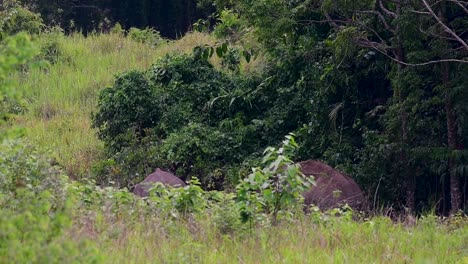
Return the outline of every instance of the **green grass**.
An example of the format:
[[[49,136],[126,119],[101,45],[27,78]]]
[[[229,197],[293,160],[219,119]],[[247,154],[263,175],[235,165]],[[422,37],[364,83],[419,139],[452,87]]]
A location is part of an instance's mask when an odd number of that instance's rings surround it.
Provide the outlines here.
[[[104,263],[464,263],[468,263],[468,227],[465,220],[458,224],[440,223],[433,217],[418,220],[416,224],[410,227],[392,222],[387,218],[379,217],[363,222],[333,218],[319,222],[312,215],[293,222],[285,222],[273,227],[258,227],[249,232],[238,231],[224,235],[215,224],[213,216],[205,212],[189,220],[182,219],[170,221],[156,215],[132,214],[134,207],[119,210],[113,214],[104,206],[98,210],[83,211],[74,215],[72,227],[59,236],[58,246],[63,241],[74,242],[85,241],[97,250],[90,252],[101,255]],[[112,84],[115,74],[131,69],[146,69],[159,57],[172,52],[190,52],[197,44],[213,44],[216,40],[206,34],[192,33],[181,39],[158,47],[143,45],[117,35],[93,35],[86,38],[78,34],[59,38],[59,43],[64,55],[62,60],[44,70],[36,68],[17,78],[25,97],[29,102],[29,112],[16,118],[15,123],[27,128],[27,138],[43,149],[51,150],[53,156],[74,180],[88,176],[91,165],[103,155],[103,147],[90,126],[90,115],[96,107],[98,90]],[[244,65],[244,69],[256,68],[257,61],[250,65]],[[219,66],[219,59],[214,58],[213,62]]]
[[[420,220],[414,227],[406,227],[400,224],[394,224],[387,218],[379,217],[367,222],[358,222],[336,218],[319,225],[309,217],[293,223],[283,223],[275,227],[255,228],[251,234],[245,233],[221,234],[211,222],[209,216],[197,221],[179,221],[167,223],[157,217],[148,222],[131,226],[121,223],[110,225],[93,239],[104,258],[106,263],[270,263],[466,263],[468,254],[468,227],[452,230],[447,226],[436,223],[435,219]]]
[[[111,85],[116,74],[132,69],[146,69],[158,58],[169,53],[188,53],[197,45],[214,43],[214,39],[208,35],[199,33],[192,33],[177,41],[173,41],[157,47],[141,44],[121,36],[117,35],[102,34],[85,37],[79,34],[58,38],[59,47],[63,54],[61,60],[44,70],[37,68],[31,70],[27,75],[20,77],[20,86],[25,96],[30,103],[28,107],[29,111],[26,115],[19,117],[15,122],[27,128],[27,137],[41,147],[50,150],[55,159],[64,167],[68,175],[74,179],[79,179],[88,175],[90,168],[94,161],[100,158],[102,154],[102,144],[97,138],[94,131],[91,127],[91,113],[96,107],[98,91],[102,88]]]

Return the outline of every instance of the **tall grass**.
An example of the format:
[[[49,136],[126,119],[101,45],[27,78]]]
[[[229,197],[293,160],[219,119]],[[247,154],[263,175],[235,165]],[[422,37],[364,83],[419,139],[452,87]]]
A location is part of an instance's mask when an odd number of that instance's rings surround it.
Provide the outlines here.
[[[176,221],[169,223],[157,218],[145,223],[140,223],[133,226],[122,224],[114,224],[97,236],[94,240],[107,263],[275,263],[466,263],[468,254],[468,227],[453,230],[436,222],[435,218],[420,219],[417,225],[411,228],[398,224],[394,224],[387,218],[376,218],[366,222],[358,222],[336,218],[320,224],[308,217],[294,223],[283,223],[274,227],[255,228],[250,234],[241,233],[223,234],[211,222],[209,216],[200,221]]]
[[[61,54],[57,63],[53,64],[46,69],[34,68],[25,75],[17,77],[21,88],[29,103],[29,112],[25,115],[18,118],[17,122],[27,129],[27,136],[37,144],[52,151],[54,157],[66,170],[69,176],[78,179],[87,175],[93,162],[102,155],[102,144],[97,138],[90,124],[91,114],[95,108],[99,89],[111,85],[115,75],[130,69],[146,69],[158,58],[170,53],[188,53],[197,45],[214,43],[214,39],[208,35],[200,33],[192,33],[177,41],[173,41],[154,47],[136,42],[117,34],[101,34],[85,37],[80,34],[74,34],[70,36],[59,36],[57,40]]]

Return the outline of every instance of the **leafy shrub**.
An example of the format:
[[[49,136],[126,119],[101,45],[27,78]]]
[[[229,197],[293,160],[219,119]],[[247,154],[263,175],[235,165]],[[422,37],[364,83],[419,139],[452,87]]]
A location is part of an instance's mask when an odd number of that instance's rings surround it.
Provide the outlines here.
[[[242,222],[240,216],[240,207],[235,198],[235,194],[231,193],[223,192],[213,191],[208,193],[209,204],[208,209],[210,214],[212,218],[213,223],[219,232],[223,234],[228,234],[242,232],[245,227]]]
[[[56,63],[60,61],[70,61],[71,57],[64,53],[64,49],[61,45],[61,41],[64,37],[64,33],[62,29],[58,27],[48,29],[44,32],[38,37],[38,41],[41,49],[39,58],[47,62],[52,64]]]
[[[116,23],[110,30],[110,33],[113,34],[120,36],[124,36],[125,35],[125,31],[122,27],[120,23]]]
[[[223,94],[250,86],[250,82],[237,77],[232,77],[217,70],[205,60],[185,55],[165,57],[158,61],[147,72],[133,71],[118,76],[113,86],[101,91],[97,111],[93,116],[93,126],[99,129],[98,135],[105,143],[110,158],[116,164],[102,166],[96,170],[100,174],[106,171],[119,171],[112,180],[102,174],[99,178],[118,182],[120,186],[130,187],[157,166],[173,170],[179,176],[185,179],[195,176],[200,179],[204,188],[213,189],[221,189],[232,164],[238,164],[255,150],[255,145],[243,146],[250,139],[249,135],[255,129],[246,127],[242,113],[232,112],[221,104],[209,104],[215,97],[220,101],[225,97]],[[240,109],[247,109],[247,105],[240,101],[235,104]]]
[[[51,166],[45,156],[30,145],[19,140],[3,140],[0,146],[0,262],[31,263],[93,262],[99,261],[100,257],[94,246],[81,239],[71,240],[66,237],[72,225],[73,209],[75,205],[75,201],[68,191],[68,181],[59,168]]]
[[[176,174],[181,175],[199,175],[204,186],[209,189],[221,189],[224,182],[224,176],[221,170],[225,164],[226,160],[233,160],[231,153],[236,153],[234,140],[228,134],[212,128],[204,126],[198,123],[189,123],[187,126],[182,128],[178,131],[170,134],[163,142],[161,148],[161,153],[166,160],[170,162],[169,166],[175,169]]]
[[[313,177],[305,177],[301,172],[299,166],[292,161],[291,157],[297,146],[293,135],[288,135],[284,141],[282,147],[278,149],[270,147],[265,150],[263,161],[264,166],[262,169],[258,168],[254,168],[251,174],[239,183],[237,187],[237,198],[241,207],[240,211],[243,222],[255,222],[259,214],[264,213],[271,216],[274,224],[278,221],[279,216],[287,217],[289,212],[293,212],[298,205],[302,207],[302,193],[307,190],[314,184]]]
[[[138,42],[156,46],[163,42],[163,40],[159,32],[152,28],[139,29],[133,27],[129,29],[127,36],[131,39]],[[119,29],[117,28],[114,30],[116,31]]]
[[[104,89],[100,93],[98,107],[99,111],[93,115],[93,125],[99,129],[99,136],[106,144],[110,148],[114,150],[120,150],[127,143],[135,141],[145,136],[145,129],[153,127],[159,118],[159,106],[155,105],[157,101],[155,92],[149,80],[144,72],[136,71],[130,71],[130,72],[117,76],[114,86]]]
[[[225,54],[222,57],[221,63],[222,67],[233,72],[239,72],[240,68],[241,56],[241,51],[237,48],[229,48]]]
[[[10,88],[10,84],[8,81],[9,74],[32,59],[38,52],[36,47],[31,41],[29,36],[24,33],[20,33],[16,35],[6,38],[0,45],[0,101],[5,96],[14,97],[13,92]]]
[[[240,29],[242,28],[242,24],[240,19],[239,18],[238,14],[234,13],[233,11],[228,9],[225,9],[220,12],[219,18],[219,22],[216,26],[213,32],[216,37],[221,38],[225,38],[232,37],[237,34]]]
[[[23,32],[10,37],[5,38],[3,42],[0,42],[0,125],[6,120],[9,119],[10,114],[19,112],[24,109],[19,101],[20,95],[16,88],[14,90],[14,82],[9,78],[11,73],[30,63],[33,57],[37,54],[38,50],[32,42],[27,34]],[[0,142],[10,133],[0,126]]]
[[[50,161],[46,159],[45,155],[36,150],[34,146],[19,140],[5,140],[0,146],[0,191],[4,194],[13,196],[24,189],[38,194],[47,191],[51,192],[56,197],[61,196],[63,199],[63,189],[66,179],[62,172],[59,168],[50,165]]]
[[[7,0],[2,3],[3,6],[0,9],[0,41],[6,37],[24,31],[32,35],[40,33],[45,26],[40,16],[17,4],[16,1]]]
[[[4,194],[0,194],[0,262],[5,263],[9,262],[20,263],[61,263],[65,262],[69,263],[78,262],[94,263],[98,262],[102,259],[97,252],[96,247],[85,240],[81,239],[70,240],[67,235],[66,231],[70,229],[72,223],[71,204],[71,200],[58,204],[55,203],[55,199],[49,191],[33,192],[27,189],[22,189],[17,191],[14,199],[5,199]]]

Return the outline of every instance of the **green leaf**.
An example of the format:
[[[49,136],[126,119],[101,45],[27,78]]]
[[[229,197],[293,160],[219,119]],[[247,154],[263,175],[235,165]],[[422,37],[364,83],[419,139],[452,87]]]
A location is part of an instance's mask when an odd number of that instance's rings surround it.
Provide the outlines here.
[[[248,51],[244,50],[243,53],[243,55],[247,62],[248,64],[251,60],[251,56],[252,57],[251,53]]]
[[[219,58],[222,58],[224,54],[224,52],[221,46],[220,46],[216,48],[216,53]]]

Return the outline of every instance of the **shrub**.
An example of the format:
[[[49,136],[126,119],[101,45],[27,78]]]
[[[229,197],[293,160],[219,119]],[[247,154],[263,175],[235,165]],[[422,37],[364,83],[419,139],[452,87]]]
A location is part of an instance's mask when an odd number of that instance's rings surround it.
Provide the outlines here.
[[[112,152],[108,153],[109,157],[94,164],[92,169],[94,178],[99,185],[104,186],[127,187],[131,188],[137,183],[141,181],[157,167],[164,167],[170,163],[166,162],[160,150],[160,143],[156,141],[151,136],[147,136],[140,141],[136,141],[129,145],[121,148],[118,152]]]
[[[0,125],[6,120],[9,119],[9,114],[22,111],[23,107],[17,100],[21,98],[18,89],[14,89],[14,82],[10,79],[10,74],[21,67],[25,67],[37,53],[37,50],[26,33],[23,32],[7,38],[2,42],[0,42]],[[8,131],[5,132],[3,128],[0,126],[0,142],[8,135]]]
[[[282,147],[278,149],[271,147],[267,148],[262,162],[264,165],[263,169],[258,168],[254,168],[251,174],[239,183],[237,187],[237,199],[239,200],[242,219],[245,222],[255,222],[259,214],[264,213],[271,216],[274,224],[277,222],[279,216],[288,216],[288,213],[293,212],[298,205],[302,206],[302,193],[307,190],[314,184],[313,177],[305,177],[301,172],[299,166],[290,159],[297,146],[293,135],[288,135],[283,142]]]
[[[159,32],[152,28],[139,29],[133,27],[129,29],[128,34],[127,36],[131,39],[138,42],[156,46],[162,43],[163,41],[162,37],[161,37]],[[116,31],[119,29],[117,28],[114,30]]]
[[[17,4],[16,1],[6,0],[3,4],[3,8],[0,8],[0,41],[4,38],[8,36],[16,34],[20,32],[24,31],[32,35],[40,33],[45,26],[40,16]]]
[[[10,84],[8,78],[10,73],[17,69],[31,60],[35,56],[37,52],[37,48],[33,44],[30,39],[28,35],[24,33],[20,33],[16,35],[6,38],[0,45],[0,101],[5,96],[15,97],[14,96],[13,92],[10,88]]]
[[[116,163],[109,166],[96,166],[99,178],[115,182],[130,187],[157,166],[172,170],[180,177],[187,179],[194,175],[200,179],[204,188],[211,189],[220,189],[224,184],[228,170],[232,170],[231,165],[238,164],[255,149],[254,143],[244,149],[243,143],[249,140],[249,135],[253,130],[244,124],[245,114],[232,112],[221,104],[209,104],[215,98],[224,98],[224,94],[251,84],[240,78],[235,78],[218,71],[205,60],[185,55],[178,55],[164,58],[156,62],[147,72],[133,71],[118,76],[113,86],[101,91],[97,111],[93,116],[93,126],[99,129],[98,135],[105,143],[109,155],[108,157]],[[113,180],[101,174],[109,170],[118,171]],[[240,101],[236,105],[241,109],[246,106]]]
[[[110,30],[110,33],[113,34],[120,36],[124,36],[125,35],[125,31],[122,27],[120,23],[116,23]]]
[[[229,48],[226,53],[222,56],[221,64],[223,68],[233,72],[238,72],[240,71],[241,53],[240,49],[236,48]]]
[[[24,188],[17,191],[14,199],[6,199],[0,192],[0,262],[5,263],[80,263],[84,262],[89,263],[94,263],[99,262],[101,258],[94,245],[83,239],[68,239],[67,232],[71,227],[72,222],[71,205],[71,200],[56,205],[54,196],[49,191],[33,192]]]
[[[176,169],[176,174],[181,175],[195,175],[199,176],[203,186],[209,189],[221,189],[224,182],[224,173],[221,171],[227,161],[233,160],[232,153],[236,153],[234,140],[227,133],[223,133],[216,129],[208,127],[198,123],[190,123],[176,132],[170,134],[163,142],[161,148],[161,153],[166,160],[169,161],[172,168]]]
[[[14,196],[24,189],[38,194],[45,191],[49,191],[57,198],[64,197],[63,188],[66,181],[66,177],[58,167],[51,166],[49,161],[44,154],[39,152],[34,146],[20,140],[13,140],[9,139],[0,144],[0,190],[4,195]]]
[[[223,234],[230,234],[237,233],[243,231],[245,226],[243,224],[240,217],[240,208],[239,204],[235,201],[235,194],[231,193],[223,192],[213,191],[208,193],[209,202],[208,210],[212,218],[213,223],[217,230]]]
[[[219,18],[219,22],[216,26],[213,33],[216,37],[221,38],[227,38],[231,37],[232,38],[237,34],[238,34],[240,29],[242,28],[242,24],[240,19],[239,18],[238,14],[235,13],[231,10],[225,9],[220,12]]]
[[[70,60],[71,58],[64,53],[63,48],[61,42],[64,37],[64,33],[62,29],[58,27],[48,29],[38,37],[38,41],[41,49],[39,59],[43,60],[52,64],[56,63],[63,60]]]
[[[73,209],[76,201],[69,195],[67,180],[59,168],[52,166],[45,156],[28,143],[22,141],[9,139],[0,144],[0,262],[29,263],[94,262],[99,261],[100,257],[94,246],[82,239],[72,240],[66,238],[72,225]]]
[[[146,135],[144,130],[155,126],[159,118],[159,106],[155,105],[157,101],[155,92],[149,80],[144,72],[136,71],[130,71],[130,72],[117,76],[116,80],[113,86],[102,90],[99,95],[98,112],[93,115],[93,126],[99,129],[99,138],[105,141],[107,147],[113,150],[119,150],[130,142],[137,141]]]

